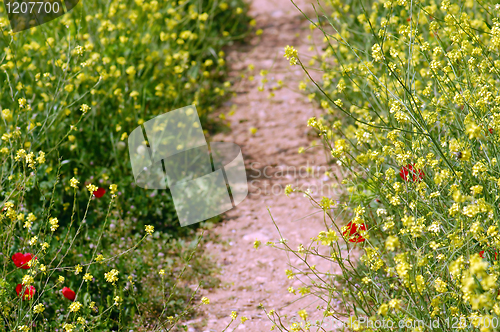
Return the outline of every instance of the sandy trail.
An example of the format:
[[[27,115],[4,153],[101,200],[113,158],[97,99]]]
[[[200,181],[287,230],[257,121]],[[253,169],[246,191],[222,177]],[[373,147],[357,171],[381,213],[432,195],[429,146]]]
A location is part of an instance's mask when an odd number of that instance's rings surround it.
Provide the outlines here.
[[[245,80],[236,87],[237,94],[229,103],[237,106],[235,114],[228,118],[231,122],[231,132],[213,137],[212,141],[236,142],[242,149],[246,165],[250,192],[246,200],[225,215],[225,220],[209,232],[219,240],[207,245],[205,250],[216,260],[221,268],[222,287],[204,293],[210,300],[210,305],[203,307],[206,315],[188,323],[189,331],[222,331],[230,321],[229,314],[233,311],[250,319],[236,329],[250,331],[269,331],[272,324],[262,309],[258,308],[260,302],[268,309],[279,310],[281,314],[296,315],[298,309],[308,305],[311,312],[319,304],[307,299],[294,303],[300,296],[288,293],[287,287],[300,288],[301,282],[287,279],[285,271],[289,267],[286,253],[264,245],[268,241],[279,241],[280,235],[273,224],[267,209],[268,206],[284,237],[293,249],[301,242],[305,245],[324,228],[321,213],[303,218],[315,211],[301,194],[289,198],[284,195],[284,189],[287,184],[304,188],[321,185],[325,168],[318,170],[319,166],[325,165],[325,158],[321,148],[316,148],[314,152],[298,154],[299,147],[309,147],[313,136],[308,136],[307,120],[321,112],[297,87],[304,76],[300,66],[291,67],[283,55],[285,45],[294,45],[302,59],[308,60],[307,54],[312,55],[307,38],[310,26],[289,0],[254,0],[251,14],[256,18],[258,28],[263,29],[263,35],[253,37],[251,43],[229,53],[227,62],[231,67],[231,76],[248,75],[247,65],[254,64],[255,81]],[[258,92],[257,87],[261,84],[259,72],[263,69],[269,71],[265,92]],[[280,78],[289,88],[274,91],[276,96],[270,99],[268,87],[273,87]],[[312,10],[311,6],[304,2],[298,2],[299,8]],[[252,247],[256,239],[262,241],[262,246],[257,250]],[[306,175],[306,167],[312,167],[315,173]],[[227,114],[230,108],[228,104],[221,112]],[[253,127],[258,129],[256,135],[250,132]],[[292,264],[297,265],[298,261],[292,258]]]

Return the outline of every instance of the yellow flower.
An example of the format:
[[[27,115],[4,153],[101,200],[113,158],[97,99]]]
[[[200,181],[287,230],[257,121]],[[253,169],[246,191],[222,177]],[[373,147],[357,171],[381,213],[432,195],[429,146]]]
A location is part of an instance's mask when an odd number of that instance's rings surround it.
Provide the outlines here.
[[[113,283],[113,285],[118,281],[118,277],[119,271],[115,270],[117,269],[113,269],[109,272],[105,273],[105,280],[108,282]]]
[[[81,105],[80,109],[82,112],[84,114],[92,108],[86,104],[82,104],[84,105]]]
[[[290,65],[294,65],[298,64],[298,53],[296,49],[292,46],[287,45],[285,48],[285,52],[284,57],[288,60],[290,61]]]
[[[99,189],[98,188],[98,187],[90,183],[90,185],[89,183],[86,187],[88,191],[92,194]]]
[[[447,283],[443,281],[439,276],[435,281],[434,287],[438,292],[443,293],[447,291]]]
[[[74,188],[78,188],[79,181],[75,178],[73,177],[70,181],[70,186]]]
[[[45,153],[42,151],[40,151],[38,157],[37,156],[36,161],[40,164],[41,164],[45,163],[46,159],[45,161]]]
[[[28,241],[29,245],[35,245],[37,242],[38,238],[39,237],[35,236],[33,237]]]
[[[208,19],[209,15],[207,13],[203,13],[199,15],[198,18],[201,21],[206,21]]]
[[[58,219],[54,217],[49,220],[49,222],[51,226],[50,228],[52,232],[56,231],[59,226],[58,223]]]
[[[29,230],[32,226],[32,221],[31,223],[28,219],[27,222],[26,220],[23,226],[23,228],[28,228]]]
[[[400,246],[399,239],[395,236],[388,236],[385,243],[385,246],[388,251],[393,251]]]
[[[98,262],[100,262],[104,261],[104,258],[102,254],[100,254],[96,257],[95,261]]]
[[[201,301],[202,303],[203,304],[207,305],[211,302],[210,301],[207,297],[202,297]]]
[[[126,73],[131,76],[134,76],[136,74],[136,70],[134,66],[131,66],[126,69]]]
[[[45,309],[44,305],[40,303],[36,305],[33,309],[34,313],[39,314],[37,313],[42,313]]]
[[[111,193],[112,194],[116,194],[117,190],[117,185],[115,184],[111,184],[109,188]]]
[[[27,100],[24,98],[20,98],[19,97],[18,102],[20,108],[24,108],[27,104]]]
[[[66,332],[73,332],[73,329],[76,327],[72,324],[65,323],[63,326],[63,328],[65,331]]]
[[[83,278],[84,280],[84,281],[88,282],[92,280],[93,278],[93,276],[91,274],[87,273],[86,273]]]
[[[232,311],[230,317],[234,320],[237,318],[238,314],[236,311]]]
[[[27,217],[27,220],[31,222],[34,222],[36,220],[36,216],[32,213],[29,213]]]
[[[83,305],[80,302],[76,301],[77,302],[73,302],[69,307],[70,312],[77,312],[81,309]]]
[[[82,272],[83,269],[79,263],[75,268],[75,275],[77,275],[81,272]]]
[[[146,225],[145,228],[146,233],[148,233],[149,235],[153,235],[152,234],[154,231],[154,226],[150,225]]]
[[[25,275],[22,279],[22,284],[25,285],[29,285],[33,283],[34,282],[34,278],[30,275],[29,274]]]

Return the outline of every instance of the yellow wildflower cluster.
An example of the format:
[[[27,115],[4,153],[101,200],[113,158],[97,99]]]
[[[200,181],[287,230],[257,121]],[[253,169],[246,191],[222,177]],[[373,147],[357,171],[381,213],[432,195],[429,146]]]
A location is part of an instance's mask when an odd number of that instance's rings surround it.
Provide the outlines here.
[[[375,304],[381,317],[390,315],[390,311],[404,308],[403,321],[416,317],[428,322],[435,317],[456,317],[479,328],[483,332],[494,330],[485,320],[500,317],[499,272],[500,239],[497,221],[500,210],[500,170],[497,162],[500,139],[500,33],[500,6],[468,0],[422,0],[416,6],[409,0],[376,0],[359,4],[332,0],[329,22],[319,22],[313,25],[325,39],[316,70],[324,71],[320,81],[315,81],[321,88],[313,97],[323,110],[323,115],[310,118],[307,125],[315,130],[335,163],[344,171],[345,201],[350,203],[333,205],[326,199],[314,205],[323,210],[328,227],[312,240],[330,247],[329,259],[339,262],[342,290],[328,283],[313,284],[319,294],[337,299],[348,297],[344,311],[355,312],[361,305],[369,313]],[[352,254],[343,252],[344,244],[354,243],[364,254],[351,266]],[[345,226],[333,231],[341,222],[328,211],[331,207],[343,217]],[[288,45],[284,56],[290,60],[297,56],[296,50]],[[325,255],[312,250],[309,254],[325,260]],[[344,242],[338,240],[336,233],[344,234]],[[302,81],[299,88],[307,90]],[[298,277],[289,270],[288,276]]]

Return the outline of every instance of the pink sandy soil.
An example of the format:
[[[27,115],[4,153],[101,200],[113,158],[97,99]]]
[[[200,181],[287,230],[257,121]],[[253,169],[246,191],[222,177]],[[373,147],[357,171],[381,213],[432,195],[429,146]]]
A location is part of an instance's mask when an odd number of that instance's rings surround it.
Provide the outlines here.
[[[306,77],[299,66],[291,66],[283,56],[285,45],[292,45],[298,49],[302,61],[308,61],[315,52],[308,50],[310,43],[307,39],[309,24],[289,0],[253,0],[251,15],[256,18],[258,28],[263,29],[263,35],[251,37],[250,45],[244,45],[229,52],[227,62],[231,66],[231,76],[248,75],[247,66],[253,63],[255,80],[251,82],[245,79],[235,86],[237,94],[229,103],[237,106],[235,115],[227,117],[231,123],[230,133],[216,135],[211,141],[235,142],[242,148],[249,182],[249,195],[241,204],[224,215],[224,221],[208,232],[217,240],[207,244],[205,250],[220,266],[221,287],[211,290],[204,290],[202,295],[210,298],[210,304],[202,307],[204,315],[187,323],[190,331],[222,331],[230,321],[230,311],[238,311],[239,317],[244,316],[250,319],[237,327],[236,331],[269,331],[272,324],[263,310],[257,307],[261,302],[267,310],[274,309],[282,314],[296,315],[298,310],[307,306],[308,313],[313,313],[318,303],[312,297],[297,301],[301,296],[288,293],[287,287],[302,287],[301,281],[287,279],[285,272],[291,262],[293,266],[301,266],[298,259],[274,248],[264,245],[268,241],[279,242],[280,236],[269,215],[269,209],[283,236],[294,250],[301,243],[307,245],[318,232],[325,229],[321,213],[306,217],[317,210],[300,193],[287,198],[282,191],[287,184],[304,187],[321,185],[324,178],[323,171],[316,171],[313,175],[305,176],[305,168],[309,166],[316,170],[325,164],[325,154],[320,146],[306,153],[298,154],[299,147],[309,147],[314,137],[307,126],[308,118],[322,114],[317,105],[310,102],[305,94],[298,89],[298,84]],[[259,72],[262,68],[269,71],[265,92],[258,92],[257,87],[260,83]],[[287,87],[275,92],[276,96],[270,99],[268,87],[275,85],[280,78]],[[303,1],[297,4],[309,13],[313,12],[310,4]],[[257,238],[263,245],[257,250],[252,246]],[[231,105],[227,105],[220,112],[228,113]],[[290,170],[288,175],[279,172],[279,168]],[[252,127],[259,129],[255,135],[249,131]],[[232,331],[237,324],[233,324],[227,331]],[[266,175],[262,174],[266,167]]]

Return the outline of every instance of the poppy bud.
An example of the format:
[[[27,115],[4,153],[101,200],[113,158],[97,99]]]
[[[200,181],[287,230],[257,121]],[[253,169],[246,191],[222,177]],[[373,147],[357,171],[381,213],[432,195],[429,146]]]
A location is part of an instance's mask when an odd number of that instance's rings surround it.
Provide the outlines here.
[[[93,193],[96,198],[101,198],[106,192],[106,190],[104,188],[100,187],[95,191]]]
[[[68,287],[64,287],[61,291],[64,297],[72,301],[74,301],[75,297],[76,297],[76,293],[69,288]]]

